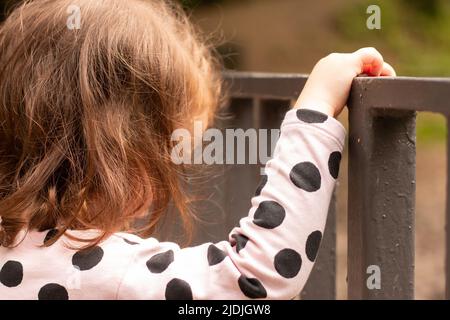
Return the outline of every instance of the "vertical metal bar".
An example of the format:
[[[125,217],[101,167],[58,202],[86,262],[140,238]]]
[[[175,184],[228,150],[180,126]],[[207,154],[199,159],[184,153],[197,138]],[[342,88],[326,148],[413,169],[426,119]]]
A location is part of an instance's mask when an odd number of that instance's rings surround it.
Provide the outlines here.
[[[225,165],[224,188],[223,208],[226,215],[224,226],[227,233],[236,225],[242,217],[246,216],[251,205],[250,200],[254,194],[260,178],[257,164],[248,164],[246,160],[246,164],[241,164]],[[259,100],[253,99],[235,99],[230,106],[230,111],[232,115],[232,123],[226,127],[229,129],[243,129],[244,131],[255,126],[254,121],[254,110],[257,106]],[[237,156],[237,147],[235,144],[235,159]],[[247,147],[249,146],[247,141]]]
[[[291,101],[287,100],[273,99],[268,99],[261,101],[258,111],[258,118],[257,129],[267,129],[268,136],[267,140],[268,144],[268,150],[273,150],[272,139],[272,133],[271,129],[280,129],[281,124],[287,111],[289,110],[291,105]],[[277,139],[279,137],[274,137]]]
[[[305,286],[301,293],[301,298],[304,300],[315,300],[319,299],[326,300],[332,300],[336,299],[336,192],[334,192],[330,205],[328,215],[326,226],[324,231],[324,235],[317,258],[311,273]]]
[[[414,222],[415,200],[415,112],[390,110],[384,113],[380,110],[370,109],[371,101],[364,101],[364,86],[356,84],[353,88],[349,104],[350,108],[349,161],[348,224],[348,298],[353,299],[414,299]],[[381,287],[377,288],[377,280],[381,281]],[[379,268],[379,275],[375,268]]]
[[[259,118],[260,116],[259,124],[259,128],[266,129],[279,129],[286,112],[290,109],[291,102],[290,100],[274,99],[267,99],[262,101],[261,100],[261,105],[259,111]]]

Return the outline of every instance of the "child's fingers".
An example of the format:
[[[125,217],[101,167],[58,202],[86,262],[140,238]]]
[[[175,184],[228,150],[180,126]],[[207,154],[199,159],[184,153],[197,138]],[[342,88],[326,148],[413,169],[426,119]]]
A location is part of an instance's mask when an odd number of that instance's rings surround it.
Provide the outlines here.
[[[370,47],[366,48],[362,48],[356,51],[352,54],[357,60],[358,74],[365,74],[373,76],[380,76],[383,70],[384,65],[384,61],[382,56],[375,48]]]
[[[388,63],[384,62],[384,63],[380,76],[396,76],[396,73],[394,68]]]

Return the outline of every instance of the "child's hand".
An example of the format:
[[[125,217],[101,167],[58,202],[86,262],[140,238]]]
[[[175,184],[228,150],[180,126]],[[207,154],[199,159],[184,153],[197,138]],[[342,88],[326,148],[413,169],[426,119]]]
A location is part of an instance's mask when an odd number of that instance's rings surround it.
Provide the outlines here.
[[[348,98],[352,82],[355,77],[361,74],[366,74],[370,76],[396,76],[395,71],[388,63],[384,62],[382,55],[374,48],[362,48],[353,53],[347,54],[333,53],[320,60],[315,66],[310,75],[308,80],[295,105],[296,108],[306,108],[311,109],[333,116],[339,115],[345,105]]]

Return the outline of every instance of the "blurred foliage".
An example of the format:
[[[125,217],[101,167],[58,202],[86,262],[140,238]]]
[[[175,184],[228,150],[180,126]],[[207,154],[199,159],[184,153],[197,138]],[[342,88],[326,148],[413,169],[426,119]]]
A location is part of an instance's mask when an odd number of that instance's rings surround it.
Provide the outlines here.
[[[450,0],[365,0],[360,3],[342,8],[342,12],[337,15],[337,29],[343,38],[356,44],[374,46],[389,54],[393,58],[393,62],[399,75],[406,76],[450,76]],[[417,120],[417,143],[421,145],[425,144],[444,143],[447,135],[446,119],[441,115],[429,113],[419,113]],[[361,12],[366,12],[366,8],[374,3],[381,8],[381,30],[370,30],[360,26],[365,25],[368,14],[362,15]]]
[[[402,0],[404,3],[404,5],[410,6],[419,12],[425,13],[424,14],[432,17],[437,15],[439,12],[440,5],[440,1],[438,0]]]
[[[417,143],[420,147],[421,145],[440,144],[445,143],[447,135],[447,123],[446,119],[443,115],[432,113],[422,112],[418,113],[416,127]]]
[[[344,6],[341,13],[337,14],[337,29],[347,40],[357,42],[358,44],[365,43],[378,47],[392,54],[395,58],[396,68],[399,74],[413,76],[450,76],[450,1],[446,0],[365,0],[355,5]],[[381,8],[381,30],[370,30],[366,28],[361,28],[361,24],[365,26],[368,15],[360,12],[366,12],[366,8],[373,3]]]

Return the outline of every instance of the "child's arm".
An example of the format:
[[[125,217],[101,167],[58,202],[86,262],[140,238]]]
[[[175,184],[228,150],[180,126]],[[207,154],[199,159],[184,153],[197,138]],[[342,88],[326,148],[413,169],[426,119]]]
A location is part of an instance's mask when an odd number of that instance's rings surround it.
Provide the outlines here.
[[[341,112],[347,100],[353,78],[363,73],[375,76],[396,74],[392,68],[383,62],[381,55],[374,49],[366,48],[351,54],[332,54],[321,60],[315,67],[294,109],[287,113],[282,125],[280,138],[274,152],[273,159],[268,162],[266,168],[267,178],[251,202],[252,206],[247,217],[241,219],[239,227],[233,228],[228,240],[214,244],[208,243],[196,247],[181,249],[173,243],[159,243],[155,240],[147,240],[142,244],[134,246],[136,255],[123,279],[118,294],[118,298],[153,299],[233,299],[256,298],[290,299],[301,291],[309,275],[316,257],[324,228],[331,196],[336,182],[345,136],[344,128],[333,117]]]

